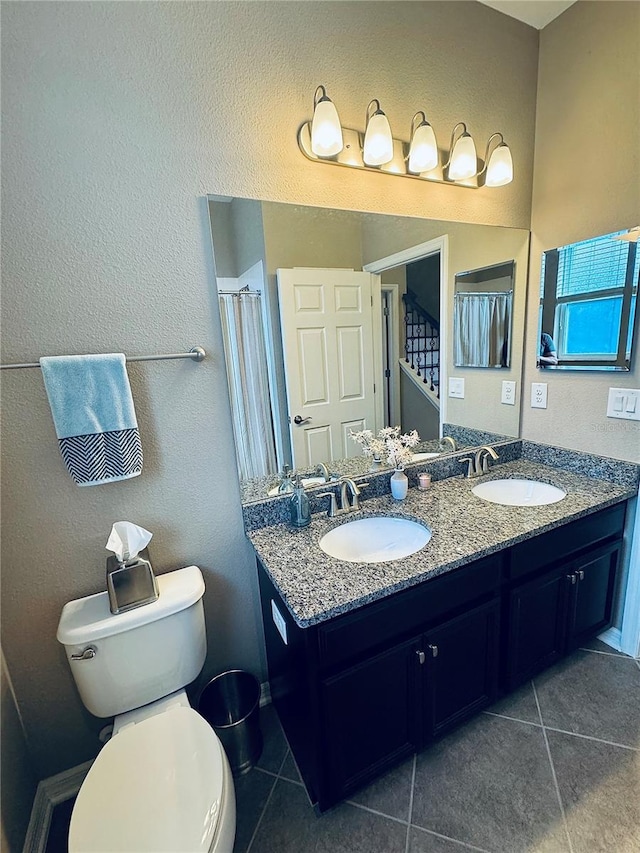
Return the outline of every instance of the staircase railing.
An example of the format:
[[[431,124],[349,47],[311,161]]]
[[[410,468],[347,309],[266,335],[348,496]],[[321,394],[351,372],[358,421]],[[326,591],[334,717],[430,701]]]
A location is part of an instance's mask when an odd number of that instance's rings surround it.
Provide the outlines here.
[[[439,327],[439,322],[434,318],[418,304],[413,294],[409,291],[402,296],[405,309],[405,360],[429,388],[433,392],[439,397],[440,338]]]

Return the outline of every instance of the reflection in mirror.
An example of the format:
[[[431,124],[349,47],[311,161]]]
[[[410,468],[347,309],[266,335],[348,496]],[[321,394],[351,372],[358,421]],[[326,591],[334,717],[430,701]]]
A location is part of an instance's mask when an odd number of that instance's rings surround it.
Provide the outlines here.
[[[523,230],[326,209],[253,200],[208,198],[215,269],[239,471],[245,501],[262,498],[281,483],[284,464],[314,478],[319,462],[327,464],[329,474],[367,473],[370,460],[359,457],[359,449],[349,438],[349,431],[400,425],[403,433],[416,429],[423,441],[417,451],[430,454],[444,452],[440,444],[445,423],[454,430],[460,446],[472,446],[519,435],[519,405],[500,405],[501,383],[490,372],[469,371],[464,399],[448,398],[446,377],[454,370],[452,341],[454,280],[456,273],[498,265],[515,258],[511,365],[498,373],[520,386],[529,233]],[[334,423],[328,416],[334,402],[338,411]],[[372,406],[365,410],[359,403],[371,396]]]
[[[629,229],[549,250],[543,254],[539,327],[540,345],[537,366],[544,369],[603,370],[630,371],[632,350],[638,339],[636,309],[640,269],[640,254],[637,242],[638,229]]]
[[[458,367],[473,367],[506,368],[510,366],[511,323],[514,276],[514,262],[510,261],[503,264],[456,274],[454,294],[454,365]]]

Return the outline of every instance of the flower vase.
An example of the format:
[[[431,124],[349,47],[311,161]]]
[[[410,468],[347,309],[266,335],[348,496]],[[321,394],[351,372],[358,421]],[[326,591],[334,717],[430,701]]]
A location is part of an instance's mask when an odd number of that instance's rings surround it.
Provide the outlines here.
[[[392,497],[396,500],[400,501],[406,498],[408,490],[408,478],[402,469],[396,469],[390,479],[390,485]]]

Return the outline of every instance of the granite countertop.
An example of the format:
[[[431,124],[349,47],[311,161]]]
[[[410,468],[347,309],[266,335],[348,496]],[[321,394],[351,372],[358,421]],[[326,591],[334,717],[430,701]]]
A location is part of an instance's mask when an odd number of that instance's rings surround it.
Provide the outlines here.
[[[480,478],[451,477],[434,483],[427,492],[412,488],[403,502],[396,502],[388,495],[361,501],[361,511],[331,519],[324,513],[314,513],[310,527],[299,530],[280,524],[251,531],[247,534],[256,552],[298,625],[306,627],[322,622],[456,568],[468,562],[493,553],[635,495],[637,489],[523,459],[499,465]],[[373,515],[380,515],[410,518],[426,524],[433,534],[430,542],[418,552],[400,560],[381,563],[355,563],[337,560],[324,553],[317,544],[323,534],[337,525]],[[535,479],[563,488],[568,495],[558,503],[534,507],[503,506],[486,502],[470,492],[478,482],[505,477]]]

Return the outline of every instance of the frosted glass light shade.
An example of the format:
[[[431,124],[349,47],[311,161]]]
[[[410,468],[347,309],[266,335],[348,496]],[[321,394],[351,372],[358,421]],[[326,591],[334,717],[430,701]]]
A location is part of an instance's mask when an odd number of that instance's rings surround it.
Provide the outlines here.
[[[336,107],[330,99],[324,98],[316,104],[312,121],[311,132],[311,147],[314,154],[320,157],[327,157],[337,155],[343,148],[343,135]]]
[[[494,149],[489,159],[487,166],[485,185],[489,187],[496,187],[505,185],[509,183],[513,180],[513,165],[511,153],[509,147],[504,143]]]
[[[389,122],[386,116],[382,111],[378,111],[369,118],[366,129],[364,143],[363,158],[365,165],[376,166],[385,164],[393,160],[393,141]]]
[[[458,138],[454,146],[450,156],[450,164],[448,170],[448,176],[449,180],[464,180],[472,177],[477,174],[477,154],[475,144],[472,138],[467,132]]]
[[[422,172],[429,171],[437,167],[439,159],[437,145],[434,132],[432,126],[427,123],[423,123],[416,128],[411,141],[408,166],[409,171],[417,174]]]

